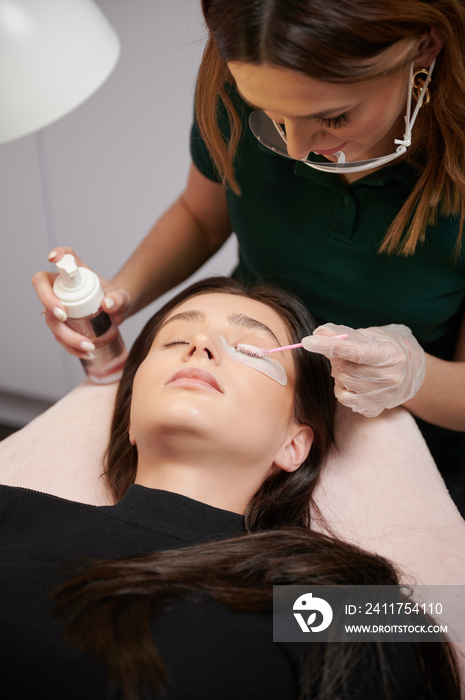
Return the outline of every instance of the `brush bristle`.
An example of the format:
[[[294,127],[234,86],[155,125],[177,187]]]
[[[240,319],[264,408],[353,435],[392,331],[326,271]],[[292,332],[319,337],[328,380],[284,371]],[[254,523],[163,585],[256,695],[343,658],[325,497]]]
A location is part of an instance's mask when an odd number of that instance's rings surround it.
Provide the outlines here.
[[[239,344],[236,349],[244,354],[251,356],[259,358],[264,357],[268,349],[245,344]]]

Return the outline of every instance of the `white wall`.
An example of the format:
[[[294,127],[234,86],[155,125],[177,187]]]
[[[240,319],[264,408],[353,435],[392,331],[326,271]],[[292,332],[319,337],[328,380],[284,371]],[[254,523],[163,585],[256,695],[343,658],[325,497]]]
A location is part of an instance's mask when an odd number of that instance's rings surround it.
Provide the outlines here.
[[[112,277],[157,218],[179,193],[184,184],[189,163],[188,141],[196,70],[200,60],[205,33],[198,0],[96,0],[120,37],[122,48],[120,59],[112,75],[96,94],[72,113],[37,134],[0,147],[0,229],[2,252],[0,259],[0,421],[21,426],[85,378],[79,362],[66,354],[54,340],[40,315],[41,307],[29,281],[37,269],[54,269],[47,261],[48,252],[56,245],[71,245],[88,264],[104,276]],[[232,239],[195,277],[211,274],[230,274],[236,259],[236,242]],[[123,324],[122,331],[129,346],[144,322],[164,299]]]

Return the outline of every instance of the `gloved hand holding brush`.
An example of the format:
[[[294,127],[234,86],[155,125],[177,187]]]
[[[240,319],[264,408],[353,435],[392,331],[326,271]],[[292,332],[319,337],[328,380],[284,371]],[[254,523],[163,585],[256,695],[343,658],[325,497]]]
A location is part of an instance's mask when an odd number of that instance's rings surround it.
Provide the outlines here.
[[[329,323],[316,329],[312,335],[302,339],[302,345],[306,350],[324,355],[331,361],[332,375],[335,381],[335,395],[342,404],[368,417],[375,417],[387,408],[393,408],[412,398],[419,390],[425,375],[425,353],[407,326],[396,324],[355,330],[346,326]],[[335,339],[334,335],[347,334],[345,338]]]

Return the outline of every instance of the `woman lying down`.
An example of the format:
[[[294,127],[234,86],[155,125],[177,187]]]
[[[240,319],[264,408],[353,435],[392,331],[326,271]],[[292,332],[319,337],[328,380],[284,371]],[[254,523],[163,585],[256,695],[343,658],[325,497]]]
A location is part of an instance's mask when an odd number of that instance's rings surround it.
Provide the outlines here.
[[[3,686],[11,688],[9,698],[85,699],[166,698],[170,700],[275,699],[460,698],[456,666],[449,642],[386,644],[277,643],[272,641],[272,586],[280,584],[398,584],[397,573],[388,561],[310,529],[309,507],[327,450],[332,441],[335,400],[326,358],[299,349],[257,359],[236,350],[239,343],[268,348],[295,343],[313,331],[312,319],[301,304],[283,292],[265,287],[246,290],[231,279],[216,278],[195,284],[175,297],[148,322],[131,350],[117,396],[105,476],[116,505],[92,506],[22,488],[3,486],[0,491],[0,594],[2,598],[0,668]]]

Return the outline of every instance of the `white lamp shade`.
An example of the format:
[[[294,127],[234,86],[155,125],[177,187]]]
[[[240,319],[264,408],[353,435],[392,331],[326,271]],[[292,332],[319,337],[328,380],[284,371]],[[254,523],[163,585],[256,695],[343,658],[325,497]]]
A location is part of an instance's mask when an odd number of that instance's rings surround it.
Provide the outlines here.
[[[109,76],[117,61],[120,49],[118,37],[98,7],[90,0],[0,0],[0,144],[12,141],[46,126],[68,113],[92,95]]]

